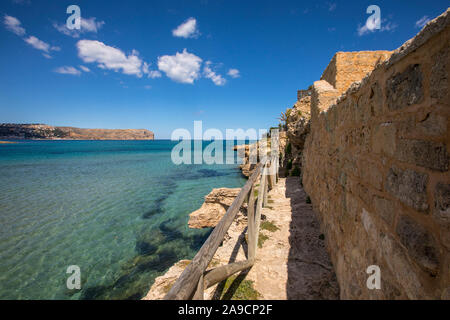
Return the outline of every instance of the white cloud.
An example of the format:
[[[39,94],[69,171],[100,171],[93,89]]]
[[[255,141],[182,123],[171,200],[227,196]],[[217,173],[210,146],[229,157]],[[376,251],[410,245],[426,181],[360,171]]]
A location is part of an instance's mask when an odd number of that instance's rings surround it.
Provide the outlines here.
[[[416,22],[415,24],[416,28],[421,28],[425,26],[430,20],[431,19],[427,16],[423,16],[422,18],[417,21]]]
[[[4,18],[4,24],[7,29],[12,32],[19,36],[21,36],[25,35],[26,32],[24,28],[22,27],[21,26],[21,22],[16,18],[11,16],[5,15]]]
[[[237,69],[232,69],[234,68],[230,69],[229,70],[227,74],[228,75],[233,78],[237,78],[240,77],[240,71]]]
[[[188,52],[185,48],[182,53],[177,52],[175,55],[166,55],[158,57],[158,66],[159,70],[164,72],[169,78],[177,82],[193,84],[195,80],[199,78],[200,74],[200,70],[202,59],[195,55]]]
[[[82,65],[78,66],[81,67],[79,68],[85,72],[90,72],[91,70],[87,67]]]
[[[54,72],[61,74],[75,75],[79,75],[82,73],[79,70],[71,66],[62,66],[64,67],[60,67],[54,70]]]
[[[25,41],[26,42],[36,49],[39,50],[46,51],[44,52],[49,52],[50,48],[50,45],[34,36],[29,36],[28,38],[24,39]]]
[[[98,31],[105,23],[104,21],[99,21],[97,22],[95,17],[90,17],[92,18],[84,19],[86,18],[81,18],[80,24],[80,28],[79,30],[75,29],[71,29],[73,30],[67,28],[66,24],[63,24],[53,23],[53,27],[63,34],[70,36],[74,38],[79,38],[80,34],[88,32],[97,33]]]
[[[34,36],[24,37],[26,34],[26,30],[21,26],[21,22],[16,18],[11,16],[5,15],[4,18],[4,24],[8,30],[14,33],[19,36],[21,36],[24,41],[33,47],[38,50],[44,51],[43,56],[47,58],[47,59],[51,59],[53,57],[48,53],[51,51],[59,51],[62,49],[57,46],[51,46],[47,43],[41,40]]]
[[[102,42],[94,40],[79,40],[76,45],[78,49],[78,56],[86,63],[97,63],[99,68],[113,70],[117,72],[121,70],[122,73],[130,75],[134,75],[141,77],[143,72],[142,69],[143,62],[139,57],[137,51],[133,50],[131,54],[127,56],[126,54],[119,49],[106,45]]]
[[[150,70],[150,64],[149,64],[145,62],[144,61],[142,69],[144,74],[147,74],[148,78],[153,78],[151,79],[158,78],[162,77],[162,73],[156,70]]]
[[[387,22],[386,24],[386,21],[382,22],[382,23],[380,31],[391,31],[395,30],[398,26],[397,24],[391,22]]]
[[[198,37],[199,33],[198,29],[197,28],[197,22],[195,18],[191,17],[172,31],[173,36],[178,37],[189,38],[193,38]]]
[[[95,17],[92,17],[87,19],[81,18],[81,24],[80,22],[81,27],[81,31],[88,32],[92,32],[97,33],[98,31],[105,23],[106,22],[102,21],[97,22]]]
[[[362,36],[367,34],[372,33],[378,30],[381,32],[386,31],[391,31],[395,30],[398,26],[397,24],[391,22],[386,19],[381,20],[380,26],[380,30],[375,28],[377,26],[379,22],[379,17],[378,19],[374,18],[368,18],[368,19],[365,25],[361,26],[361,25],[358,26],[357,31],[359,36]]]
[[[160,71],[155,70],[151,70],[150,72],[149,70],[148,77],[153,79],[154,78],[158,78],[162,77],[162,75]]]
[[[219,86],[223,86],[226,82],[226,78],[225,80],[221,75],[217,74],[210,68],[211,62],[209,61],[208,60],[205,64],[203,71],[205,77],[211,79],[215,85]]]

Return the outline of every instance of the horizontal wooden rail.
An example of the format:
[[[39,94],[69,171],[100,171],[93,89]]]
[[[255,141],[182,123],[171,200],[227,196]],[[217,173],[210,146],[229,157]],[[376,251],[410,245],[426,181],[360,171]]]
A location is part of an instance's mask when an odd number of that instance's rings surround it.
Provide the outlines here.
[[[176,300],[203,299],[204,290],[226,279],[230,276],[236,273],[247,269],[253,266],[255,259],[255,255],[258,241],[262,206],[267,203],[267,197],[268,187],[272,188],[278,178],[277,175],[278,164],[275,157],[264,157],[256,166],[254,171],[229,208],[195,256],[192,261],[185,269],[164,298],[167,300]],[[247,216],[248,224],[248,260],[237,262],[205,271],[223,240],[228,230],[244,202],[248,202]],[[260,182],[256,207],[255,211],[255,202],[254,185],[260,176]],[[269,165],[274,167],[269,172]]]

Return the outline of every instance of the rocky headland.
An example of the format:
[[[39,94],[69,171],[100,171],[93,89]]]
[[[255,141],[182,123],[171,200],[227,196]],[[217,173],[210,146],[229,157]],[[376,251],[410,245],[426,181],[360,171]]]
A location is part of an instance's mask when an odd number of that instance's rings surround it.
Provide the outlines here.
[[[41,124],[14,124],[4,123],[0,125],[0,139],[19,139],[52,140],[154,140],[154,133],[145,129],[85,129],[73,127],[58,127]]]

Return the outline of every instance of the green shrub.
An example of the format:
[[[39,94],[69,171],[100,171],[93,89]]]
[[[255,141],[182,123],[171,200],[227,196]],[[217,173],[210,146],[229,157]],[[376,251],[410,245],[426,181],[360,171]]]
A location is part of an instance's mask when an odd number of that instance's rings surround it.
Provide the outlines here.
[[[290,160],[292,159],[288,160],[287,167],[286,166],[287,170],[291,170],[292,168],[292,160]]]
[[[258,238],[258,248],[262,248],[263,247],[263,243],[267,240],[269,239],[269,237],[265,235],[260,232]]]
[[[306,202],[307,204],[311,204],[311,198],[308,196],[307,195]]]
[[[274,232],[280,229],[272,222],[270,221],[265,220],[267,221],[262,221],[260,227],[261,229],[266,230],[272,232]]]
[[[291,143],[288,143],[286,146],[285,153],[288,155],[290,155],[292,151],[292,147]]]
[[[297,165],[291,172],[291,176],[300,176],[300,174],[301,172],[299,167]]]
[[[253,285],[253,281],[249,280],[235,281],[237,277],[235,276],[230,276],[225,282],[221,297],[220,299],[241,300],[257,300],[261,296],[259,292],[254,289]],[[231,292],[233,294],[230,296]],[[230,291],[230,293],[227,292]]]

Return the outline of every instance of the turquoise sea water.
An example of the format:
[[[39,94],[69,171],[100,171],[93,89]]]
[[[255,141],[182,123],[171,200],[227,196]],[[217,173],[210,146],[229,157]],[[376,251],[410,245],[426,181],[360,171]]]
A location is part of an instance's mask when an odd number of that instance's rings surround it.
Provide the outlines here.
[[[173,165],[169,154],[175,142],[161,140],[157,141],[25,141],[15,144],[0,144],[0,299],[138,299],[145,295],[156,277],[162,274],[175,262],[181,259],[190,259],[201,246],[211,230],[192,230],[187,227],[188,215],[202,205],[204,196],[216,187],[242,187],[245,182],[236,165]],[[71,265],[78,265],[81,270],[81,290],[70,290],[66,288],[67,268]]]

